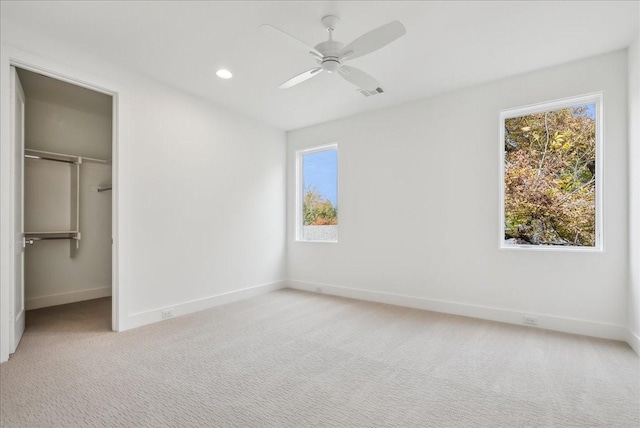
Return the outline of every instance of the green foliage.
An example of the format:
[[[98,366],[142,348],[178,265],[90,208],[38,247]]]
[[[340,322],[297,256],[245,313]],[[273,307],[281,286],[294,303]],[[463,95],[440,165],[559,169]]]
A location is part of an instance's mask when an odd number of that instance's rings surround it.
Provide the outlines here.
[[[595,171],[596,133],[594,120],[588,116],[586,107],[576,107],[512,118],[505,120],[505,239],[514,238],[516,243],[529,244],[595,246]]]
[[[303,223],[305,226],[312,225],[337,225],[337,208],[335,208],[329,199],[323,199],[321,194],[313,188],[308,188],[304,190],[303,207]]]

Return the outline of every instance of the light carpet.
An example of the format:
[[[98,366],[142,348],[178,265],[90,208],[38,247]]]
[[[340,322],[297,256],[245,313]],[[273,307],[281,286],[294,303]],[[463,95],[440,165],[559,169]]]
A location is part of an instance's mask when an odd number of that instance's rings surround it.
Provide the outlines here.
[[[93,426],[138,427],[508,427],[640,427],[640,361],[637,355],[624,343],[285,289],[231,304],[120,333],[109,332],[110,299],[101,299],[27,312],[28,327],[16,354],[0,367],[0,424],[4,427],[86,427]]]

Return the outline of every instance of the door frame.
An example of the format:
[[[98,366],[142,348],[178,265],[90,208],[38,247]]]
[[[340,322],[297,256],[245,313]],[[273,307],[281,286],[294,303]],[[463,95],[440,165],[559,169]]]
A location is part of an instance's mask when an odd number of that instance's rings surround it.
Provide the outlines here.
[[[112,250],[112,331],[120,331],[124,329],[124,300],[120,289],[119,254],[119,216],[120,198],[119,186],[120,170],[119,166],[120,114],[120,91],[117,85],[83,72],[25,52],[3,45],[0,61],[0,91],[5,95],[0,101],[0,132],[0,187],[1,191],[0,200],[0,363],[8,360],[13,324],[10,315],[10,306],[13,296],[14,283],[13,270],[10,263],[13,256],[12,240],[14,226],[8,220],[12,218],[15,208],[11,190],[13,186],[12,172],[14,167],[13,159],[10,155],[10,122],[11,118],[10,93],[10,67],[13,66],[35,72],[59,80],[111,96],[112,100]]]

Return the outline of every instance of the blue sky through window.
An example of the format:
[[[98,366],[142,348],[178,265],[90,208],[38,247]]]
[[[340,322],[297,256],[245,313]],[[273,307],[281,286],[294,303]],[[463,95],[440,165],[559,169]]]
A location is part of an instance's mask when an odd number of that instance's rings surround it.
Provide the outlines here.
[[[596,106],[595,103],[589,103],[591,104],[580,105],[575,107],[586,107],[586,114],[589,118],[594,119],[595,119],[595,110]]]
[[[305,190],[312,188],[320,193],[324,199],[330,200],[333,205],[337,207],[337,149],[330,149],[303,155],[303,187]]]
[[[589,104],[585,107],[587,107],[587,114],[591,119],[595,119],[595,108],[596,108],[595,104]]]

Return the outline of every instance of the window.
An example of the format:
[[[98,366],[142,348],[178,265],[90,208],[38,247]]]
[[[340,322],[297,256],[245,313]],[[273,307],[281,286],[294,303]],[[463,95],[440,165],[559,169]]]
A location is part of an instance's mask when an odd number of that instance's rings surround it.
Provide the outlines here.
[[[602,94],[596,94],[501,112],[501,248],[586,249],[601,250],[602,198],[601,186],[602,178],[601,156],[602,126]]]
[[[297,179],[296,224],[296,239],[302,241],[338,242],[338,213],[337,182],[338,175],[337,166],[338,156],[337,145],[333,144],[297,152]]]

